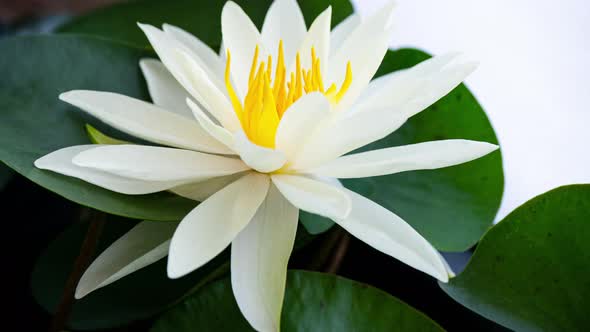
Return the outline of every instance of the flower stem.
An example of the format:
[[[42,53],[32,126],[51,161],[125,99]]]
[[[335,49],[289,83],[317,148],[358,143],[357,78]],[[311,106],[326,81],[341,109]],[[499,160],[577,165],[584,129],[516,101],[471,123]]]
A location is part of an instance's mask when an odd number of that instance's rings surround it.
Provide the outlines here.
[[[316,242],[316,244],[307,255],[311,256],[311,261],[306,264],[304,269],[320,271],[325,271],[325,267],[328,263],[332,255],[332,253],[336,247],[341,237],[341,230],[335,225],[332,229],[325,233],[320,235]],[[311,249],[307,249],[308,251]],[[306,256],[304,253],[304,257]]]
[[[90,211],[89,224],[85,238],[81,246],[79,254],[75,261],[71,272],[65,285],[63,293],[50,327],[49,332],[59,332],[64,330],[67,321],[70,315],[73,306],[74,300],[75,289],[83,273],[89,265],[94,253],[105,222],[105,217],[104,213],[96,211]],[[83,211],[82,215],[87,212]]]
[[[341,230],[340,229],[341,233],[338,244],[335,249],[331,259],[328,266],[325,271],[329,273],[336,274],[340,268],[341,265],[348,248],[350,241],[350,235],[345,231]]]

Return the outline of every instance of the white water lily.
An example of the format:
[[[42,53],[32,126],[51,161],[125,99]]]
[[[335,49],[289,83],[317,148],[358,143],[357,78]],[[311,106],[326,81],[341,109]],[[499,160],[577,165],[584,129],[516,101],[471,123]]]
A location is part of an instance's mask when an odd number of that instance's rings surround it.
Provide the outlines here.
[[[408,119],[451,91],[476,67],[473,63],[461,63],[455,54],[435,57],[409,69],[372,79],[386,52],[391,28],[390,19],[393,6],[387,6],[365,21],[351,15],[331,32],[331,8],[327,9],[307,28],[296,0],[277,0],[270,6],[261,33],[237,4],[229,2],[224,6],[221,19],[224,50],[219,55],[195,37],[177,27],[164,25],[163,30],[140,24],[161,61],[147,58],[140,63],[154,104],[113,93],[80,90],[63,93],[61,99],[76,106],[117,129],[160,146],[146,146],[129,144],[72,146],[57,151],[36,160],[36,167],[72,176],[116,192],[133,195],[147,194],[166,190],[202,202],[177,225],[143,221],[117,241],[96,259],[81,279],[75,296],[79,298],[168,255],[168,274],[170,278],[179,278],[204,265],[231,244],[231,282],[239,308],[252,326],[259,331],[279,331],[288,260],[293,247],[300,209],[330,218],[354,236],[383,252],[444,282],[452,273],[438,252],[406,222],[387,209],[339,185],[337,178],[355,178],[377,176],[412,170],[440,168],[471,161],[498,149],[494,144],[459,139],[428,142],[353,154],[348,153],[392,133]]]

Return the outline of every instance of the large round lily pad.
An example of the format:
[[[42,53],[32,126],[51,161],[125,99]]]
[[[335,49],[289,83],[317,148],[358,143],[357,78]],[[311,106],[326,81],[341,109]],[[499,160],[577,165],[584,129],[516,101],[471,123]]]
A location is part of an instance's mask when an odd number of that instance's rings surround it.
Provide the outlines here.
[[[64,147],[91,143],[85,130],[86,122],[97,122],[84,115],[78,109],[59,100],[58,95],[63,92],[75,89],[85,89],[117,92],[147,100],[147,91],[137,63],[144,52],[124,45],[88,37],[74,36],[33,36],[7,39],[0,42],[0,112],[0,160],[19,173],[40,185],[74,202],[113,214],[140,219],[178,221],[195,206],[196,202],[165,193],[134,196],[115,193],[73,178],[35,168],[33,162],[44,155]]]
[[[444,331],[441,327],[424,315],[406,304],[386,293],[370,286],[332,275],[305,271],[289,271],[285,299],[282,312],[281,331],[399,331]],[[173,331],[177,332],[200,331],[253,331],[240,312],[234,298],[229,279],[224,279],[208,285],[170,310],[162,316],[151,331],[156,332]]]
[[[441,284],[442,288],[458,302],[491,320],[517,331],[587,331],[590,326],[588,311],[590,303],[590,185],[573,185],[559,188],[534,198],[518,208],[490,230],[483,238],[465,270],[447,284]]]

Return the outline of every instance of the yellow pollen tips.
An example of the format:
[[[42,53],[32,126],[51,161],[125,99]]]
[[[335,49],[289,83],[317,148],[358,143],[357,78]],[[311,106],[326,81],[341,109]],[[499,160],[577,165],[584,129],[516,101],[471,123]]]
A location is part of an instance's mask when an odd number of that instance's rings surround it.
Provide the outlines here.
[[[311,48],[311,56],[310,69],[302,68],[300,53],[296,54],[294,72],[287,73],[283,43],[282,39],[279,43],[277,60],[273,79],[272,74],[273,64],[272,57],[268,55],[267,61],[259,63],[260,49],[257,45],[255,49],[248,79],[248,90],[242,104],[231,83],[231,53],[227,49],[227,59],[225,71],[225,83],[231,103],[239,119],[246,134],[252,142],[265,147],[274,148],[276,131],[281,118],[289,107],[305,94],[313,92],[319,92],[324,94],[332,104],[336,104],[343,98],[352,83],[352,71],[351,62],[347,63],[345,78],[339,90],[334,82],[325,91],[321,70],[321,63],[314,47]]]

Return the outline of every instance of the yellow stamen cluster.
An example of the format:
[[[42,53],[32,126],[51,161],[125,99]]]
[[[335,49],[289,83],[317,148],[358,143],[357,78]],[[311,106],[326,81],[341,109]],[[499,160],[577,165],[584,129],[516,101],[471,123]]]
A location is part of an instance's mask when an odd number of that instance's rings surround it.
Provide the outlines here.
[[[267,62],[258,63],[259,47],[256,46],[248,81],[248,91],[242,104],[236,94],[231,83],[230,74],[231,55],[228,49],[225,73],[225,82],[231,102],[246,134],[252,142],[265,147],[274,148],[276,131],[281,118],[285,111],[304,94],[315,92],[321,92],[334,104],[338,103],[348,89],[352,81],[352,71],[350,61],[347,65],[345,79],[339,90],[335,84],[331,84],[325,91],[321,71],[320,60],[316,55],[314,47],[311,51],[312,67],[306,70],[301,67],[301,62],[299,52],[296,56],[296,69],[288,77],[284,56],[283,44],[280,40],[274,80],[271,76],[273,66],[272,57],[268,56]]]

